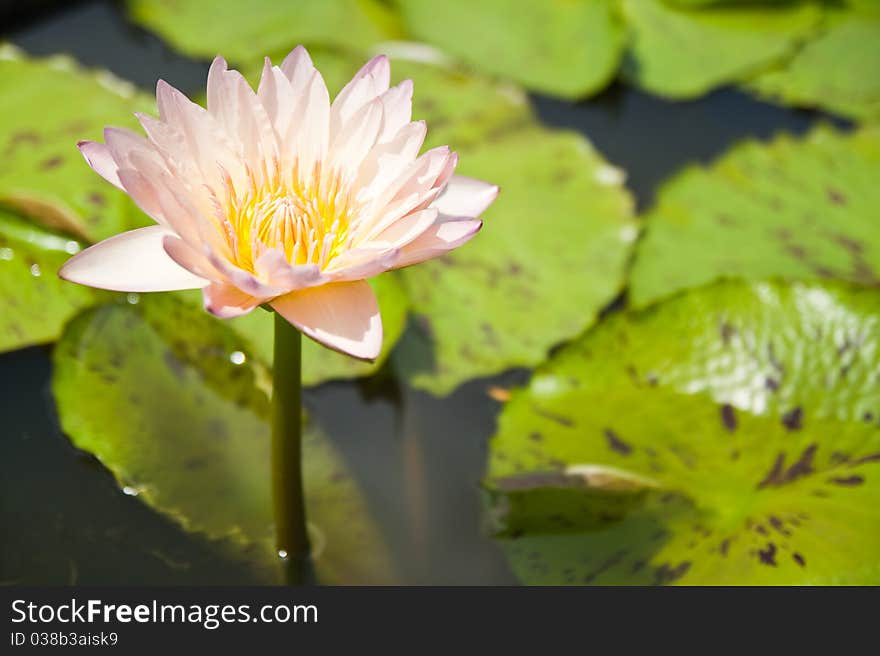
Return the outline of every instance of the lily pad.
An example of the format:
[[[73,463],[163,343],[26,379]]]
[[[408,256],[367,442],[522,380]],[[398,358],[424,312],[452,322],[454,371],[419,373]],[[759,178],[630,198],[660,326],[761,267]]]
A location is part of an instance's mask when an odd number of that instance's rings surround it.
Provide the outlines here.
[[[623,172],[609,165],[591,145],[577,134],[534,128],[506,132],[461,152],[459,173],[499,183],[503,192],[484,216],[485,225],[475,240],[445,256],[401,271],[415,314],[415,329],[406,334],[394,356],[395,363],[415,387],[444,395],[468,379],[494,374],[515,366],[532,366],[542,361],[551,347],[574,336],[593,323],[599,311],[620,291],[630,249],[637,234],[632,198],[623,186]]]
[[[409,302],[403,285],[394,274],[384,274],[369,281],[379,301],[384,332],[382,352],[374,363],[363,362],[328,349],[307,338],[303,337],[303,385],[310,386],[337,379],[348,379],[369,376],[381,369],[404,330]],[[251,350],[265,363],[273,362],[274,325],[272,313],[256,310],[248,314],[229,321],[229,326],[246,340]]]
[[[56,274],[59,267],[82,247],[79,242],[39,228],[16,215],[0,210],[0,352],[54,341],[59,337],[66,322],[82,308],[113,298],[111,294],[73,285],[60,280]]]
[[[255,581],[277,581],[281,573],[274,552],[269,477],[269,375],[244,342],[225,325],[169,295],[143,296],[136,305],[107,305],[85,312],[72,322],[55,350],[53,387],[63,429],[77,447],[92,453],[114,474],[125,493],[133,494],[186,529],[217,541],[217,546],[253,568]],[[366,503],[336,450],[315,426],[307,423],[304,439],[306,498],[319,581],[331,583],[383,583],[392,578],[381,537],[370,519]]]
[[[544,2],[520,3],[515,8],[502,0],[481,1],[451,0],[441,3],[430,0],[400,0],[399,4],[406,27],[417,38],[442,48],[480,71],[508,78],[538,91],[570,98],[584,97],[603,89],[613,77],[619,65],[624,43],[624,30],[617,16],[614,0],[549,0]]]
[[[397,17],[380,0],[298,0],[294,2],[278,2],[274,0],[254,0],[248,3],[218,2],[211,0],[128,0],[131,19],[160,35],[183,53],[194,56],[209,58],[221,53],[230,61],[243,62],[302,44],[335,46],[352,50],[365,50],[376,42],[401,37],[401,32]]]
[[[27,59],[8,45],[0,49],[0,93],[4,100],[0,112],[0,146],[4,154],[0,161],[0,202],[13,207],[50,228],[61,230],[85,241],[97,241],[122,231],[150,223],[125,194],[109,185],[89,168],[76,148],[76,142],[85,139],[102,139],[102,129],[108,125],[136,127],[133,112],[153,106],[149,99],[135,92],[130,85],[106,73],[94,73],[81,70],[69,58],[61,57],[38,60]]]
[[[671,6],[660,0],[621,0],[630,33],[631,45],[624,67],[624,73],[627,78],[652,93],[674,99],[694,98],[722,85],[747,78],[793,54],[801,42],[813,34],[821,20],[821,11],[816,4],[809,2],[759,4],[751,3],[706,6],[691,10]]]
[[[872,0],[852,7],[829,7],[822,33],[804,45],[797,55],[781,67],[762,74],[749,83],[748,87],[762,97],[788,105],[816,107],[859,120],[880,119],[880,6]]]
[[[872,286],[880,285],[880,225],[876,215],[880,194],[876,182],[880,164],[880,130],[866,129],[850,134],[843,134],[822,126],[801,139],[783,135],[768,144],[750,141],[738,145],[710,167],[690,167],[663,186],[655,208],[646,215],[646,234],[638,247],[631,280],[631,300],[638,306],[680,290],[724,277],[741,277],[754,280],[775,276],[793,279],[840,279]]]
[[[517,575],[528,584],[878,584],[880,576],[880,386],[880,291],[815,283],[720,283],[679,296],[645,311],[614,316],[554,356],[505,407],[490,446],[489,478],[501,542]]]

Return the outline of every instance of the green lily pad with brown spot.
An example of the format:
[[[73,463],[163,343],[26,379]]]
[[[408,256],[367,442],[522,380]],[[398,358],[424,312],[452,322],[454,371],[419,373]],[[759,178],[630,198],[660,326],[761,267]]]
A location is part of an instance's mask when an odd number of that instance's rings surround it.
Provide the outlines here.
[[[623,173],[610,165],[581,135],[536,128],[514,130],[461,151],[458,173],[498,183],[502,190],[498,199],[484,215],[483,230],[471,241],[447,255],[400,271],[416,315],[412,331],[406,333],[392,359],[413,386],[444,395],[468,379],[491,375],[516,366],[533,366],[544,360],[551,347],[578,334],[594,322],[599,311],[622,289],[625,267],[637,230],[631,197],[623,185]]]
[[[17,210],[49,228],[60,230],[85,241],[98,241],[114,234],[151,223],[125,194],[105,181],[87,166],[76,147],[79,140],[103,140],[102,131],[108,125],[136,128],[134,112],[151,108],[155,104],[146,96],[135,92],[130,85],[106,73],[83,71],[68,58],[28,59],[10,46],[1,46],[0,51],[0,95],[4,99],[0,111],[0,202]]]
[[[872,0],[865,0],[848,6],[828,6],[821,34],[807,42],[797,54],[783,66],[762,74],[748,84],[747,88],[764,98],[787,105],[816,107],[858,120],[875,120],[880,118],[880,21],[880,4]]]
[[[85,312],[72,322],[55,349],[53,387],[62,428],[76,446],[95,455],[115,476],[120,486],[181,525],[185,530],[204,535],[252,570],[255,582],[280,582],[281,569],[275,556],[269,472],[269,412],[270,376],[241,338],[219,321],[169,295],[142,296],[137,305],[107,305]],[[330,583],[386,583],[394,579],[381,536],[371,519],[364,499],[333,445],[309,422],[304,433],[304,470],[307,508],[319,581]],[[236,350],[246,353],[246,362],[236,365],[229,358]]]
[[[645,215],[646,234],[638,245],[631,277],[631,299],[637,307],[680,290],[726,277],[738,277],[755,280],[776,276],[792,279],[838,279],[875,287],[880,285],[880,223],[877,219],[880,196],[877,180],[880,169],[880,129],[865,128],[849,135],[822,126],[803,138],[781,136],[768,144],[752,141],[742,142],[709,167],[694,166],[686,169],[662,187],[654,208]]]
[[[60,335],[66,322],[82,308],[112,299],[114,295],[64,282],[57,277],[57,270],[70,256],[81,248],[80,242],[39,228],[21,217],[0,209],[0,353],[28,346],[55,341]]]
[[[646,310],[615,315],[561,351],[537,371],[526,388],[516,391],[501,413],[497,435],[491,441],[487,480],[499,540],[520,580],[534,584],[880,584],[880,408],[880,291],[820,283],[723,282],[680,295]]]
[[[466,0],[450,0],[440,3],[429,0],[400,0],[399,4],[404,23],[413,36],[443,49],[479,71],[507,78],[537,91],[570,98],[580,98],[597,92],[609,83],[618,68],[624,45],[624,29],[618,18],[614,0],[546,0],[542,2],[520,3],[513,7],[502,0],[483,0],[477,3]]]
[[[336,352],[320,345],[308,338],[303,338],[303,363],[302,382],[306,387],[337,379],[350,379],[372,375],[381,369],[404,330],[409,302],[404,286],[395,275],[388,273],[369,280],[379,302],[383,326],[383,340],[382,351],[375,362],[367,363]],[[245,339],[253,352],[265,363],[273,362],[274,323],[272,314],[258,309],[248,314],[229,321],[230,327]]]
[[[621,6],[630,35],[629,51],[623,67],[624,77],[654,94],[676,99],[694,98],[722,85],[745,79],[793,55],[802,42],[813,35],[821,20],[822,14],[818,4],[811,2],[713,4],[691,9],[676,7],[661,0],[622,0]]]
[[[402,34],[397,16],[380,0],[297,0],[293,2],[279,2],[275,0],[253,0],[247,3],[219,2],[212,0],[128,0],[128,9],[133,20],[158,34],[183,53],[193,56],[211,58],[219,54],[234,62],[244,62],[276,51],[289,50],[297,45],[328,45],[356,51],[365,50],[378,41],[400,38]]]

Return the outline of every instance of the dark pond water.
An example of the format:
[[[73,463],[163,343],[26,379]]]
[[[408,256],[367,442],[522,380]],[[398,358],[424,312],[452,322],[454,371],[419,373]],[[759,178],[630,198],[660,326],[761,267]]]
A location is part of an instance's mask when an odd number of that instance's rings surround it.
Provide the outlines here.
[[[94,459],[75,450],[60,432],[49,387],[51,369],[49,348],[34,348],[0,356],[0,583],[161,584],[244,583],[244,572],[134,498],[121,494],[110,475]],[[499,551],[484,532],[482,501],[479,488],[487,447],[500,406],[486,395],[488,386],[522,384],[528,373],[518,370],[493,379],[470,382],[443,400],[393,383],[333,383],[307,391],[306,405],[343,452],[366,491],[368,500],[389,540],[406,584],[509,584],[515,581]],[[767,138],[778,131],[800,133],[825,116],[769,106],[733,90],[722,90],[693,103],[669,103],[618,84],[593,101],[575,104],[540,97],[532,98],[539,115],[549,125],[576,129],[588,135],[609,160],[628,171],[629,184],[642,208],[648,206],[659,184],[687,162],[708,161],[743,137]],[[0,4],[3,36],[34,55],[68,52],[86,65],[105,68],[150,90],[159,76],[189,93],[203,88],[208,62],[192,61],[173,52],[160,39],[128,23],[115,2],[45,2]]]

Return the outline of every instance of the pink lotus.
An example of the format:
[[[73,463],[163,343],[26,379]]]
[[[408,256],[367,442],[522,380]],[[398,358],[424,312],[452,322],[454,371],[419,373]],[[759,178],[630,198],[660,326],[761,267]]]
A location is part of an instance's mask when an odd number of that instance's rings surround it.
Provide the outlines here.
[[[412,81],[407,80],[389,90],[390,66],[386,56],[375,57],[360,70],[331,103],[325,83],[303,47],[297,47],[278,68],[267,59],[257,93],[219,57],[214,60],[207,79],[207,111],[161,80],[156,87],[160,118],[138,115],[148,138],[121,128],[105,128],[105,143],[83,141],[78,146],[93,170],[124,191],[158,224],[113,236],[70,259],[58,274],[65,279],[98,288],[135,292],[202,289],[206,310],[225,318],[242,315],[265,303],[308,336],[335,350],[370,361],[379,355],[382,339],[381,319],[375,295],[363,279],[440,255],[472,239],[483,223],[477,218],[497,197],[498,187],[478,180],[453,175],[458,156],[445,145],[418,155],[427,131],[424,121],[411,122]]]

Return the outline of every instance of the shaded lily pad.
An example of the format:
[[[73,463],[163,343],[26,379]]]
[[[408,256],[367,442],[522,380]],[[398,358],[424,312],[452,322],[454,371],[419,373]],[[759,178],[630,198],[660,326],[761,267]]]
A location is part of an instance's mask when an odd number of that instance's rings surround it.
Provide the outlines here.
[[[80,243],[67,237],[57,235],[37,227],[16,215],[0,210],[0,352],[53,341],[59,337],[66,321],[85,307],[114,297],[110,294],[67,283],[57,277],[57,270],[70,256],[82,248]]]
[[[274,0],[256,0],[247,3],[217,2],[210,0],[129,0],[128,5],[133,20],[156,32],[184,54],[207,58],[221,54],[231,61],[244,62],[299,45],[328,45],[363,51],[376,42],[401,37],[401,32],[397,17],[380,0],[298,0],[294,2],[278,2]]]
[[[430,0],[400,0],[399,4],[406,27],[417,38],[438,46],[480,71],[505,77],[538,91],[570,98],[579,98],[599,91],[612,79],[618,67],[624,44],[624,30],[616,14],[615,2],[611,0],[551,1],[519,4],[514,8],[502,0],[481,1],[451,0],[441,3]]]
[[[880,169],[880,132],[872,128],[846,135],[821,126],[801,140],[784,135],[767,144],[749,141],[737,146],[710,167],[690,167],[663,186],[654,209],[646,215],[646,234],[638,247],[631,280],[631,300],[638,306],[663,296],[722,277],[742,277],[755,280],[776,275],[794,279],[836,278],[872,286],[880,285],[880,223],[875,212],[880,203],[877,174]]]
[[[409,302],[402,284],[394,274],[384,274],[369,281],[377,296],[381,308],[384,335],[382,351],[374,364],[363,362],[328,349],[307,338],[303,337],[303,385],[310,386],[336,379],[349,379],[371,375],[382,367],[404,330]],[[245,339],[253,352],[264,362],[271,363],[273,359],[274,324],[272,313],[256,310],[248,314],[229,321],[230,327]]]
[[[627,21],[631,41],[629,53],[624,65],[624,73],[627,78],[652,93],[671,98],[693,98],[721,85],[744,79],[793,54],[801,42],[813,33],[821,20],[821,11],[814,3],[804,2],[760,4],[746,3],[707,6],[691,10],[675,7],[660,0],[622,0],[622,8]]]
[[[0,49],[0,94],[4,99],[0,112],[0,202],[12,206],[50,228],[59,229],[86,241],[95,241],[149,222],[124,193],[112,187],[89,168],[76,148],[76,142],[85,139],[102,139],[102,129],[108,125],[135,127],[134,111],[150,108],[154,104],[145,96],[135,93],[132,87],[107,73],[94,73],[81,70],[68,58],[60,57],[38,60],[27,59],[11,47],[3,45]]]
[[[53,386],[63,429],[77,447],[95,454],[114,474],[123,490],[177,521],[184,528],[216,540],[219,547],[253,567],[255,581],[277,581],[280,573],[274,554],[269,479],[269,376],[241,339],[220,322],[169,295],[142,297],[137,305],[107,305],[86,312],[73,321],[56,348]],[[310,423],[304,437],[306,497],[321,582],[370,583],[389,582],[391,575],[382,542],[356,485],[330,442]],[[245,354],[245,361],[231,356],[237,352]]]
[[[880,416],[880,293],[874,290],[805,283],[724,283],[684,294],[645,311],[614,316],[554,356],[505,407],[490,446],[489,478],[500,540],[517,575],[527,583],[664,584],[877,584],[880,580]]]
[[[870,0],[851,7],[828,7],[826,20],[820,35],[806,43],[798,53],[782,67],[762,74],[749,83],[748,88],[765,98],[788,105],[817,107],[845,116],[862,120],[880,118],[880,4]]]
[[[622,288],[625,263],[638,230],[632,214],[633,201],[623,185],[623,173],[605,162],[587,141],[574,133],[554,132],[535,127],[502,134],[462,152],[458,172],[498,183],[503,192],[484,216],[485,224],[480,234],[469,243],[445,256],[401,271],[417,318],[394,355],[395,363],[413,385],[440,395],[449,392],[464,381],[518,366],[533,366],[544,359],[549,348],[580,333]]]

